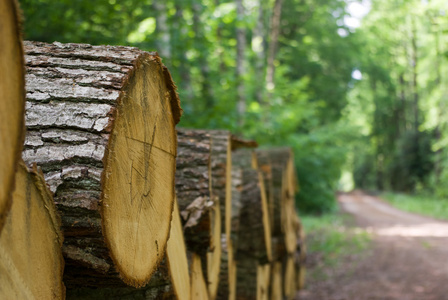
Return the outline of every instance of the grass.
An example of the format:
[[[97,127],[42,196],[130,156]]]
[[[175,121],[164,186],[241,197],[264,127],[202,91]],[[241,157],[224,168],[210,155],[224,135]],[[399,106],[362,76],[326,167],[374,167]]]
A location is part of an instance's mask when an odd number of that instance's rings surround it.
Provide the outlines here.
[[[307,250],[311,265],[310,275],[313,277],[319,277],[325,280],[326,269],[331,268],[336,268],[346,257],[361,254],[369,247],[371,239],[370,234],[361,229],[348,226],[351,220],[348,216],[338,213],[333,213],[320,216],[308,216],[310,215],[300,216],[307,236],[306,242],[307,244]]]
[[[382,198],[388,202],[393,206],[397,208],[408,212],[415,213],[443,220],[448,220],[448,200],[444,199],[439,199],[435,197],[431,196],[417,195],[411,195],[392,193],[388,192],[382,194]]]

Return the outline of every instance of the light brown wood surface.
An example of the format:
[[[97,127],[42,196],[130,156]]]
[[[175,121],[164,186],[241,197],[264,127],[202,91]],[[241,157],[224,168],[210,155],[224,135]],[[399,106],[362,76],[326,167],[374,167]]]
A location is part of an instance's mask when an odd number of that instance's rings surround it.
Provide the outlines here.
[[[203,300],[207,300],[209,299],[207,287],[202,270],[202,265],[200,256],[192,252],[191,257],[191,299]]]
[[[20,157],[23,144],[24,132],[24,120],[25,92],[23,50],[21,38],[20,21],[17,2],[14,0],[0,0],[0,155],[0,233],[11,204],[11,195],[14,188],[15,173]]]
[[[167,261],[169,265],[169,271],[174,292],[178,300],[187,300],[191,299],[191,282],[188,263],[186,246],[185,245],[182,227],[178,205],[176,200],[174,207],[173,215],[171,223],[170,237],[167,243]]]
[[[26,163],[36,163],[41,166],[62,216],[62,224],[65,236],[63,251],[67,266],[64,278],[67,286],[74,287],[103,286],[116,287],[123,283],[136,287],[141,287],[147,284],[164,256],[169,233],[174,200],[174,180],[177,139],[174,126],[179,120],[181,111],[175,85],[157,53],[144,52],[136,48],[117,46],[93,46],[85,44],[73,44],[25,42],[27,70],[27,111],[26,118],[27,134],[23,156]]]
[[[62,235],[59,229],[60,225],[52,197],[45,184],[43,177],[35,171],[29,172],[26,166],[21,162],[16,173],[16,187],[13,193],[13,202],[11,210],[6,220],[4,228],[0,237],[0,299],[63,299],[65,295],[65,288],[62,282],[63,262],[61,249],[62,243]]]

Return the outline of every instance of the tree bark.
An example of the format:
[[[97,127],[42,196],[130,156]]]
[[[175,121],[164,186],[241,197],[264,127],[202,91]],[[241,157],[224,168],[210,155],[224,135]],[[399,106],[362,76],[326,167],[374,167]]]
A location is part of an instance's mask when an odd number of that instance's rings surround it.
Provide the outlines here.
[[[244,78],[246,66],[245,56],[246,42],[246,32],[245,27],[242,23],[244,22],[245,18],[245,12],[242,0],[236,0],[237,12],[237,26],[236,30],[237,40],[237,54],[236,67],[237,89],[238,100],[237,105],[238,120],[238,124],[241,130],[244,125],[245,116],[246,110],[246,104],[245,89]]]
[[[263,181],[260,173],[256,168],[256,159],[254,154],[251,150],[242,149],[234,152],[232,156],[234,164],[241,167],[242,176],[241,205],[239,219],[238,239],[236,249],[236,260],[239,261],[241,256],[250,256],[262,263],[268,262],[272,259],[271,246],[271,238],[270,225]],[[241,273],[238,270],[237,274]]]
[[[156,26],[158,37],[156,44],[159,52],[162,57],[168,59],[171,57],[171,50],[170,35],[168,26],[167,21],[167,9],[165,1],[154,1],[153,5],[156,12]]]
[[[418,132],[420,123],[419,116],[419,103],[418,80],[418,59],[417,36],[417,32],[414,18],[411,15],[411,33],[412,55],[412,70],[413,82],[412,80],[413,89],[414,123],[414,128],[415,132]],[[418,134],[417,136],[417,143],[418,141]]]
[[[23,48],[22,46],[19,10],[18,3],[14,0],[5,0],[0,2],[0,46],[0,86],[0,166],[0,233],[11,205],[12,193],[14,189],[14,180],[18,164],[20,160],[24,137],[25,91]]]
[[[195,34],[195,41],[197,46],[198,54],[198,62],[197,62],[201,76],[201,99],[204,99],[205,103],[205,108],[208,109],[214,106],[215,103],[213,93],[212,87],[209,79],[210,77],[210,72],[207,53],[208,50],[205,45],[206,39],[204,35],[201,20],[201,16],[203,8],[201,3],[192,3],[193,17],[193,27]]]
[[[153,275],[149,283],[145,286],[141,288],[124,287],[86,288],[69,289],[67,292],[67,299],[91,300],[108,299],[124,299],[126,300],[143,299],[147,300],[152,299],[170,299],[189,300],[191,295],[191,283],[188,264],[187,252],[184,241],[183,231],[177,201],[174,206],[173,217],[171,222],[170,237],[167,243],[166,256]]]
[[[269,92],[275,87],[274,76],[275,68],[274,64],[278,43],[280,32],[280,27],[282,4],[283,0],[275,0],[272,18],[271,23],[270,38],[268,46],[267,70],[266,73],[266,86]]]
[[[178,150],[176,174],[176,191],[179,207],[183,222],[187,247],[189,251],[197,253],[201,256],[205,256],[211,244],[212,234],[210,211],[215,204],[211,194],[210,177],[210,151],[211,142],[210,135],[203,131],[180,129],[178,132]]]
[[[185,237],[189,251],[199,256],[202,260],[203,274],[205,278],[209,299],[215,299],[218,287],[221,261],[221,214],[220,201],[226,202],[226,177],[222,179],[221,175],[226,176],[227,156],[227,147],[225,141],[225,135],[229,141],[229,133],[225,132],[202,130],[191,130],[181,129],[178,136],[178,152],[176,186],[181,212],[184,219]]]
[[[266,57],[265,52],[265,31],[264,12],[263,1],[259,0],[257,4],[258,4],[258,13],[257,22],[254,31],[252,41],[252,49],[256,54],[256,60],[255,67],[257,76],[263,76],[265,69],[265,61]],[[257,83],[258,88],[255,95],[258,103],[263,103],[263,94],[265,89],[265,85],[263,84],[263,80],[258,80]]]
[[[0,237],[0,299],[63,299],[65,295],[65,288],[62,280],[64,264],[61,250],[63,237],[60,231],[60,221],[50,192],[47,188],[42,175],[35,168],[30,172],[22,161],[16,173],[16,185],[13,195],[13,201],[11,210],[7,217],[3,231]]]
[[[120,285],[123,280],[126,284],[138,287],[145,285],[162,259],[168,237],[174,198],[174,182],[176,147],[176,134],[174,127],[181,115],[176,89],[167,70],[156,53],[145,52],[129,47],[92,46],[84,44],[73,44],[25,42],[27,68],[27,104],[26,125],[28,130],[23,156],[26,163],[36,163],[41,166],[62,217],[62,226],[65,237],[63,251],[67,266],[64,277],[68,287],[77,286]]]

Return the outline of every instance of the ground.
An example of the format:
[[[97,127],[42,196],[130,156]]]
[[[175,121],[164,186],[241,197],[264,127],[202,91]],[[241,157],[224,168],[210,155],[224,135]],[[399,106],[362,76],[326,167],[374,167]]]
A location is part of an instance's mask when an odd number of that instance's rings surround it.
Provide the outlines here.
[[[328,268],[326,278],[316,279],[309,278],[305,289],[298,294],[297,299],[304,300],[448,300],[448,223],[417,215],[404,212],[394,208],[380,199],[360,192],[355,192],[347,194],[340,194],[338,200],[342,211],[354,216],[354,225],[372,233],[372,242],[369,250],[361,255],[347,255],[342,262],[335,267]]]

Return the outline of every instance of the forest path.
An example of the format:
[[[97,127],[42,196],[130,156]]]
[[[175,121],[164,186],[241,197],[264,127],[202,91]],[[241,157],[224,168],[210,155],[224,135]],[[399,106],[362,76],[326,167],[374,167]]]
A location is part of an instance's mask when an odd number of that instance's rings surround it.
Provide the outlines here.
[[[330,278],[324,280],[310,279],[306,289],[299,294],[298,299],[305,300],[448,300],[448,223],[404,212],[394,208],[376,197],[370,196],[358,191],[347,194],[340,194],[338,198],[341,210],[354,216],[355,225],[371,232],[373,240],[368,254],[349,258],[337,267],[329,271]]]

